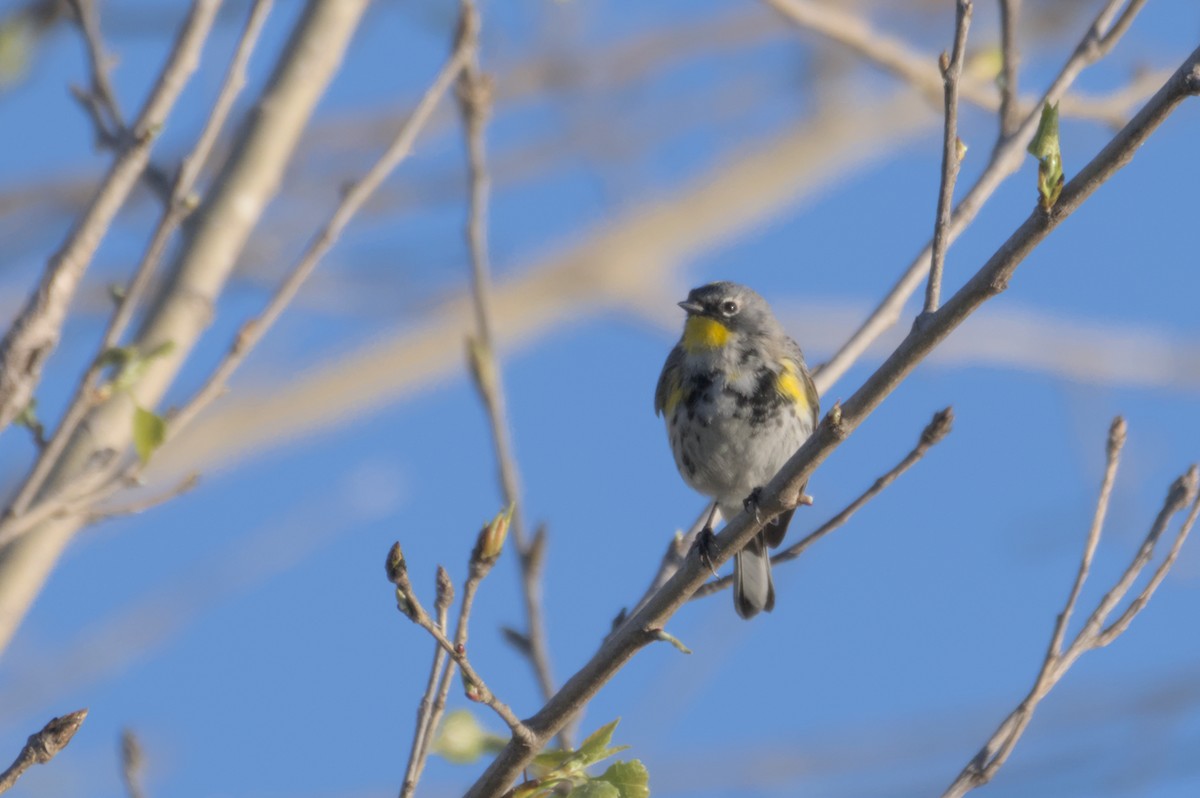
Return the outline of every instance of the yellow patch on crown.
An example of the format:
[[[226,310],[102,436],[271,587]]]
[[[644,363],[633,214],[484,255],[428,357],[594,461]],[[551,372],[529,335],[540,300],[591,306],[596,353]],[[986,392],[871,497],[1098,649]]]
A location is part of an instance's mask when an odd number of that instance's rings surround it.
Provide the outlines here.
[[[809,400],[803,383],[791,361],[786,361],[784,370],[776,377],[776,389],[783,395],[800,408],[808,415],[812,412],[809,406]]]
[[[727,343],[730,335],[729,329],[718,321],[707,317],[697,316],[689,316],[686,322],[683,339],[683,346],[685,351],[690,353],[721,348]]]

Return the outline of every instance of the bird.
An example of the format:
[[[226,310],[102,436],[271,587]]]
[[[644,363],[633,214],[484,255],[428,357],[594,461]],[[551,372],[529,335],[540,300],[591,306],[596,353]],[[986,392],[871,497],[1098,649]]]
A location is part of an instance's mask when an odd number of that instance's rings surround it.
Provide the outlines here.
[[[819,397],[799,345],[787,335],[764,298],[748,286],[722,280],[694,288],[679,305],[687,314],[682,335],[667,357],[657,383],[654,408],[664,418],[669,444],[681,477],[691,488],[713,500],[725,519],[732,519],[741,509],[756,510],[758,493],[816,429],[819,416]],[[735,556],[733,595],[736,613],[745,620],[774,607],[775,597],[768,547],[777,547],[783,540],[794,510],[788,510],[771,521]],[[713,537],[713,511],[696,541],[703,559]]]

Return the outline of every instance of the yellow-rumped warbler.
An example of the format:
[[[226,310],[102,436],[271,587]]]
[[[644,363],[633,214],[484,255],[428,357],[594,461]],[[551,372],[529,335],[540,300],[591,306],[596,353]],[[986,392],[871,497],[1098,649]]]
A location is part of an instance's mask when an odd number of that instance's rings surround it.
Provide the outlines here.
[[[752,289],[730,282],[716,282],[693,289],[680,305],[687,313],[683,335],[666,360],[656,388],[655,410],[665,418],[670,444],[679,472],[690,487],[714,499],[724,518],[729,519],[753,503],[758,492],[810,436],[818,421],[818,396],[799,346],[786,334],[765,300]],[[735,556],[733,593],[736,612],[744,619],[774,608],[774,591],[767,548],[781,544],[793,511],[780,515]],[[712,535],[711,519],[701,534],[700,545]]]

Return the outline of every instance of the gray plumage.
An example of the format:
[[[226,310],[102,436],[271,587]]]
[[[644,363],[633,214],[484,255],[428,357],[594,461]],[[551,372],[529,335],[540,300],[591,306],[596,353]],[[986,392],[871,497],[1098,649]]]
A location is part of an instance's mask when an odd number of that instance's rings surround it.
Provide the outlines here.
[[[665,417],[669,441],[678,469],[689,486],[716,501],[724,518],[730,519],[743,510],[744,501],[755,489],[764,487],[814,430],[818,417],[818,399],[800,348],[784,331],[764,299],[750,288],[729,282],[717,282],[694,289],[682,305],[689,317],[683,336],[667,358],[656,389],[655,411]],[[775,606],[768,549],[782,542],[791,512],[779,517],[735,556],[734,603],[739,615],[747,618]]]

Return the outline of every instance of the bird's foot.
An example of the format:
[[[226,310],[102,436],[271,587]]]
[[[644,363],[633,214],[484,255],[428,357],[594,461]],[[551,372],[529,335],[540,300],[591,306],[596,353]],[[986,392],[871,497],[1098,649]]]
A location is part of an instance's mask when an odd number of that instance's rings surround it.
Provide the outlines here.
[[[762,491],[761,486],[753,489],[743,502],[743,506],[745,511],[753,514],[756,522],[761,525],[762,521],[759,509],[759,501]]]
[[[698,533],[692,546],[692,550],[696,551],[701,563],[710,569],[714,577],[718,577],[713,562],[713,557],[715,553],[715,534],[710,524],[706,525]]]

